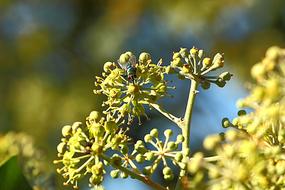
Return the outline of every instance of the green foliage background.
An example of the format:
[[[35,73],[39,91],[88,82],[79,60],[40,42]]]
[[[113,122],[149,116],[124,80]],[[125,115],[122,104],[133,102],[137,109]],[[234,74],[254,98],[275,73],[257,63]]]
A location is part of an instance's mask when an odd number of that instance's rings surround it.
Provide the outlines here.
[[[285,39],[285,2],[281,0],[268,1],[264,0],[235,0],[171,1],[115,0],[97,1],[93,0],[45,1],[29,0],[25,1],[9,0],[0,0],[0,133],[6,133],[10,131],[24,132],[32,137],[37,147],[41,149],[42,157],[46,158],[45,164],[53,171],[52,161],[56,152],[55,146],[59,142],[61,125],[84,119],[88,113],[95,108],[101,109],[100,100],[92,94],[94,75],[100,73],[105,61],[116,60],[119,55],[126,50],[131,50],[135,52],[148,51],[157,59],[165,56],[166,61],[171,59],[167,55],[179,47],[196,45],[213,53],[219,51],[224,52],[227,65],[231,65],[231,69],[235,76],[235,80],[249,81],[249,68],[255,63],[260,60],[267,48],[273,45],[283,46]],[[50,177],[51,182],[50,189],[61,189],[61,183],[54,177]]]

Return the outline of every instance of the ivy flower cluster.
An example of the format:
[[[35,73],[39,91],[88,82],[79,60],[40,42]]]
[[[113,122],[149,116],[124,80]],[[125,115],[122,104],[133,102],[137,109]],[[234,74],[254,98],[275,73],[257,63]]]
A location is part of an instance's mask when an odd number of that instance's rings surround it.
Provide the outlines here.
[[[256,84],[252,85],[251,94],[237,103],[239,107],[252,109],[253,111],[247,114],[244,110],[239,111],[238,116],[230,123],[228,119],[224,119],[224,126],[229,128],[229,126],[244,130],[248,133],[256,138],[263,138],[268,145],[276,145],[282,143],[282,147],[285,145],[282,137],[285,130],[284,128],[285,122],[285,54],[285,50],[277,47],[272,47],[267,50],[265,58],[260,62],[253,66],[252,71],[252,77],[256,80]]]
[[[53,162],[62,165],[57,170],[66,180],[65,185],[71,184],[74,188],[78,188],[78,182],[81,177],[88,175],[90,186],[97,186],[101,184],[107,171],[106,167],[112,166],[110,174],[113,178],[125,178],[130,177],[139,180],[153,188],[159,190],[168,190],[169,188],[161,185],[151,179],[152,174],[157,170],[159,165],[163,165],[162,173],[165,180],[170,180],[174,179],[174,174],[171,168],[175,167],[180,170],[180,177],[187,175],[187,163],[190,154],[189,141],[191,115],[198,84],[210,87],[210,82],[218,84],[222,88],[232,75],[227,72],[223,73],[218,76],[206,76],[207,73],[216,69],[223,67],[224,62],[222,54],[216,54],[212,62],[210,58],[202,58],[202,51],[195,48],[191,49],[189,54],[186,53],[187,48],[182,48],[178,54],[174,53],[175,60],[168,66],[164,66],[161,59],[156,63],[153,62],[149,53],[141,53],[137,61],[135,56],[130,52],[126,52],[121,54],[117,62],[108,62],[104,64],[102,76],[96,77],[94,94],[104,94],[106,98],[102,105],[106,109],[101,113],[95,111],[91,112],[86,119],[86,126],[80,122],[76,122],[71,125],[67,125],[62,128],[62,134],[63,138],[57,147],[58,155],[58,159]],[[144,139],[133,143],[131,139],[126,133],[128,129],[125,124],[131,125],[134,118],[137,117],[140,125],[141,123],[141,115],[147,117],[145,110],[147,106],[155,109],[164,116],[176,124],[181,133],[173,140],[172,130],[168,129],[164,131],[164,142],[159,137],[159,131],[155,128],[150,130],[150,133],[145,135]],[[189,97],[184,117],[178,117],[165,110],[159,105],[158,100],[168,95],[168,89],[174,89],[174,87],[169,85],[164,75],[175,74],[191,80],[191,85],[189,93]],[[179,57],[184,58],[187,62],[183,65],[174,63]]]
[[[119,124],[112,119],[107,117],[103,117],[96,111],[92,111],[86,120],[86,127],[83,127],[82,122],[76,122],[71,125],[67,125],[62,128],[62,133],[63,137],[60,144],[57,147],[58,155],[59,159],[54,161],[55,165],[60,163],[64,166],[57,169],[57,172],[63,175],[67,180],[64,185],[72,184],[74,188],[78,188],[78,179],[85,175],[90,174],[89,180],[90,186],[99,185],[103,181],[103,177],[105,173],[105,169],[103,160],[101,157],[108,149],[116,150],[126,146],[126,145],[130,139],[123,130],[118,128]]]
[[[215,54],[214,58],[206,57],[205,58],[203,50],[194,47],[189,50],[186,48],[181,48],[179,52],[173,52],[173,59],[171,63],[171,68],[177,72],[178,72],[179,78],[182,79],[186,78],[188,79],[192,79],[200,83],[203,89],[208,89],[211,83],[213,83],[220,87],[224,87],[227,81],[231,80],[232,74],[228,72],[224,72],[217,76],[211,76],[207,74],[224,66],[224,58],[223,54],[219,53]]]
[[[251,109],[249,113],[244,110],[238,111],[238,117],[233,119],[232,122],[227,118],[223,119],[222,124],[225,128],[231,127],[236,130],[230,130],[224,135],[212,135],[205,139],[204,143],[204,147],[213,152],[214,156],[211,158],[206,158],[200,153],[195,154],[188,164],[188,169],[191,173],[190,178],[190,182],[184,185],[189,189],[251,189],[255,190],[264,189],[285,189],[285,183],[285,103],[284,99],[285,91],[284,81],[285,77],[285,50],[277,47],[272,47],[267,50],[265,59],[253,66],[252,71],[252,77],[257,81],[252,86],[250,95],[237,103],[239,107]]]
[[[118,118],[125,118],[126,115],[129,125],[134,117],[138,117],[140,124],[140,117],[143,116],[147,117],[145,110],[144,105],[149,105],[166,96],[167,96],[167,89],[173,87],[169,87],[167,82],[164,78],[165,73],[166,75],[165,67],[161,66],[162,62],[161,60],[157,63],[153,63],[150,54],[144,52],[140,54],[138,62],[136,62],[135,57],[132,52],[126,52],[120,56],[118,63],[112,62],[106,62],[104,65],[104,71],[101,78],[97,75],[95,85],[98,88],[93,92],[96,94],[104,94],[108,99],[102,103],[108,108],[104,111],[114,116],[117,115]],[[127,75],[132,75],[131,77]]]
[[[189,172],[190,178],[189,182],[184,184],[185,189],[207,189],[216,190],[239,189],[250,189],[254,190],[265,189],[283,189],[285,186],[285,155],[279,146],[270,147],[266,146],[260,141],[256,141],[250,140],[247,134],[234,130],[230,130],[225,133],[224,137],[217,135],[213,135],[206,138],[204,142],[204,147],[209,150],[212,151],[215,156],[211,157],[204,157],[202,153],[196,153],[190,160],[187,166]]]

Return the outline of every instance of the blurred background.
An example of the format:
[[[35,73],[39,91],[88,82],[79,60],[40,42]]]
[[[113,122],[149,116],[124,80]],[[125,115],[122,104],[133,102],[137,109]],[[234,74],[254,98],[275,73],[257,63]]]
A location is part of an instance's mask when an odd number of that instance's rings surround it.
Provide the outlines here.
[[[250,82],[250,67],[262,58],[267,48],[273,45],[285,46],[285,0],[203,0],[157,1],[135,0],[70,0],[66,1],[46,0],[0,0],[0,128],[1,138],[12,143],[11,139],[23,137],[13,136],[9,138],[4,138],[7,133],[12,131],[25,134],[40,151],[39,158],[44,160],[46,177],[38,181],[38,189],[72,189],[62,186],[62,177],[56,174],[52,162],[56,157],[56,147],[61,137],[61,127],[66,124],[70,124],[76,121],[84,121],[87,115],[93,110],[101,110],[102,97],[98,97],[93,94],[94,82],[94,75],[100,75],[103,64],[108,61],[116,61],[121,53],[130,50],[137,55],[144,51],[151,53],[152,58],[155,62],[162,57],[165,63],[170,61],[173,51],[178,51],[180,47],[196,47],[204,49],[211,56],[218,52],[225,53],[226,70],[234,74],[234,78],[222,89],[213,86],[207,91],[201,91],[195,105],[191,138],[192,147],[193,151],[200,149],[202,140],[206,134],[223,132],[220,123],[223,117],[234,117],[237,111],[235,104],[236,100],[246,95],[245,82]],[[183,113],[187,96],[189,81],[181,81],[175,80],[173,84],[177,85],[177,90],[170,92],[175,98],[165,98],[161,103],[178,115]],[[154,111],[150,111],[151,121],[144,121],[144,126],[134,126],[130,134],[135,139],[141,138],[153,127],[173,128],[167,121]],[[118,186],[127,190],[149,188],[134,180],[110,180],[107,175],[104,184],[106,190],[116,190]],[[83,189],[87,189],[87,181],[81,181]],[[160,180],[159,172],[155,177]],[[35,184],[32,178],[29,183]]]

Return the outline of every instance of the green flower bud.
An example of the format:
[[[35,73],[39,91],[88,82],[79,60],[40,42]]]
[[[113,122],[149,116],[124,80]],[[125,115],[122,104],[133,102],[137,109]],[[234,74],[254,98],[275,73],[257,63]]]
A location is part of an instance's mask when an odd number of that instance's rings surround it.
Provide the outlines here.
[[[129,151],[129,149],[127,145],[123,145],[121,148],[121,150],[123,154],[127,154]]]
[[[246,111],[244,110],[239,110],[237,114],[239,115],[237,116],[241,116],[246,115]]]
[[[154,159],[154,153],[152,152],[148,152],[144,154],[146,155],[145,156],[146,160],[151,161]]]
[[[110,176],[115,179],[119,177],[119,170],[113,170],[110,172]]]
[[[145,161],[145,157],[141,154],[137,154],[135,158],[138,163],[141,163]]]
[[[222,126],[225,128],[227,128],[231,126],[231,123],[228,118],[223,118],[222,122]]]
[[[143,173],[144,175],[148,175],[152,174],[152,167],[151,166],[147,166],[143,168]]]
[[[144,52],[140,54],[139,58],[139,62],[142,63],[146,63],[149,59],[150,61],[151,57],[149,53]]]
[[[223,87],[225,86],[226,82],[220,78],[219,77],[216,81],[216,85],[222,88]]]
[[[176,143],[181,143],[186,139],[182,136],[184,135],[179,134],[176,139]]]
[[[183,154],[180,152],[178,152],[177,154],[176,152],[175,159],[177,162],[181,162],[181,161],[183,158]]]
[[[152,136],[150,134],[146,134],[148,135],[145,135],[144,140],[146,142],[150,142],[152,140]]]
[[[71,129],[72,129],[70,125],[65,125],[62,129],[62,133],[63,137],[65,137],[71,134]]]
[[[209,150],[211,150],[218,145],[219,142],[220,144],[221,139],[219,135],[211,135],[207,137],[206,138],[203,143],[204,147]]]
[[[169,150],[173,150],[177,149],[177,144],[175,142],[171,141],[167,143],[167,149]]]
[[[228,72],[223,72],[223,73],[219,75],[219,79],[220,78],[225,81],[229,81],[231,78],[232,76],[233,75]]]
[[[115,121],[106,121],[104,124],[104,130],[105,128],[106,132],[111,133],[115,132],[116,128],[117,130],[117,125]]]
[[[169,175],[173,173],[170,167],[164,167],[163,170],[163,175]]]
[[[230,130],[226,132],[225,135],[226,139],[230,141],[234,141],[238,136],[237,131],[233,130]]]
[[[179,73],[178,75],[178,79],[183,80],[185,79],[185,76]]]
[[[158,135],[158,130],[159,129],[155,128],[150,131],[150,135],[153,137],[156,137],[157,139]]]
[[[204,81],[201,83],[201,87],[206,90],[210,88],[210,84],[211,85],[209,81]]]
[[[168,129],[164,131],[164,133],[165,137],[170,138],[168,137],[172,136],[173,133],[171,129]]]
[[[111,164],[118,165],[116,166],[121,165],[122,158],[117,154],[114,154],[111,158]]]
[[[201,59],[203,56],[203,50],[199,50],[198,53],[198,57]]]

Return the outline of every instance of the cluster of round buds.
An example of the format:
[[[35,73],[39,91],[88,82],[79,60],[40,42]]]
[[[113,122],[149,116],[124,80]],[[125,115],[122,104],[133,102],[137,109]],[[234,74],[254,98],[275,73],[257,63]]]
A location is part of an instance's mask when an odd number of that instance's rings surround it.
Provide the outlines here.
[[[107,100],[103,102],[103,106],[107,106],[106,112],[113,116],[115,115],[119,118],[127,118],[128,122],[130,123],[134,117],[138,117],[140,122],[140,116],[146,116],[144,105],[149,105],[150,103],[154,103],[161,98],[167,95],[167,88],[168,90],[167,81],[163,79],[166,72],[165,66],[161,66],[161,61],[156,64],[152,62],[150,54],[144,52],[139,55],[139,59],[137,62],[134,55],[130,52],[126,52],[120,56],[118,63],[110,62],[105,63],[104,68],[104,72],[102,73],[102,77],[96,77],[95,86],[99,88],[93,91],[96,94],[103,94],[107,96]]]
[[[267,50],[265,58],[254,66],[252,70],[252,75],[255,80],[256,78],[256,83],[252,89],[250,95],[237,103],[240,108],[251,108],[253,111],[247,114],[244,110],[240,110],[237,117],[230,122],[229,119],[224,119],[222,123],[224,127],[232,127],[243,130],[255,138],[261,138],[269,145],[274,145],[279,144],[282,148],[284,145],[284,141],[280,139],[285,130],[284,126],[285,124],[285,95],[285,68],[285,50],[276,47],[272,47]],[[263,71],[258,71],[263,67]]]
[[[178,135],[175,141],[171,141],[172,130],[168,129],[164,131],[165,140],[163,143],[159,138],[159,131],[155,128],[150,131],[150,133],[144,136],[144,142],[152,146],[153,146],[154,150],[148,150],[145,145],[143,141],[140,140],[136,142],[134,149],[136,154],[135,158],[136,162],[140,163],[144,162],[152,164],[145,166],[143,170],[143,174],[150,175],[154,173],[160,163],[162,163],[164,167],[162,172],[165,180],[172,180],[174,177],[172,170],[168,164],[167,160],[171,160],[173,164],[181,169],[180,174],[183,175],[185,174],[186,164],[186,158],[189,152],[190,151],[182,153],[178,148],[180,144],[184,141],[184,137],[182,135]]]
[[[103,181],[103,177],[105,173],[104,165],[101,156],[103,153],[110,149],[115,150],[122,146],[126,146],[130,139],[123,130],[118,128],[119,125],[114,119],[107,116],[106,118],[100,116],[99,112],[93,111],[86,119],[86,127],[83,127],[82,123],[76,122],[72,125],[67,125],[62,128],[62,134],[63,138],[57,147],[58,155],[59,159],[54,161],[55,164],[61,164],[64,165],[56,170],[65,178],[67,178],[65,185],[71,184],[74,188],[78,188],[78,179],[83,176],[90,174],[89,183],[90,181],[90,186],[99,185]]]
[[[252,85],[250,95],[242,100],[239,101],[238,104],[239,107],[247,107],[256,108],[256,104],[263,105],[268,105],[270,104],[284,101],[285,89],[285,49],[281,49],[277,47],[272,47],[267,50],[265,58],[260,62],[254,65],[251,71],[252,77],[256,80],[256,84]]]
[[[190,182],[185,184],[186,185],[185,189],[217,189],[222,190],[231,189],[283,189],[285,186],[284,178],[285,170],[284,152],[282,153],[279,146],[272,146],[270,147],[266,146],[261,142],[250,139],[246,133],[235,130],[230,130],[225,133],[224,138],[225,142],[221,143],[223,139],[218,135],[213,135],[206,138],[204,142],[205,148],[213,152],[216,156],[212,157],[204,157],[202,153],[197,153],[192,157],[187,165],[190,177]]]
[[[220,75],[214,76],[208,76],[207,74],[211,72],[224,66],[224,59],[223,54],[218,53],[212,58],[208,57],[204,57],[203,49],[202,51],[194,47],[189,50],[186,48],[181,48],[179,52],[173,52],[173,59],[170,66],[173,70],[177,71],[180,79],[184,79],[185,78],[194,80],[200,83],[202,88],[207,89],[209,88],[211,83],[213,83],[220,87],[224,87],[227,81],[231,79],[232,75],[228,72],[221,73]]]

